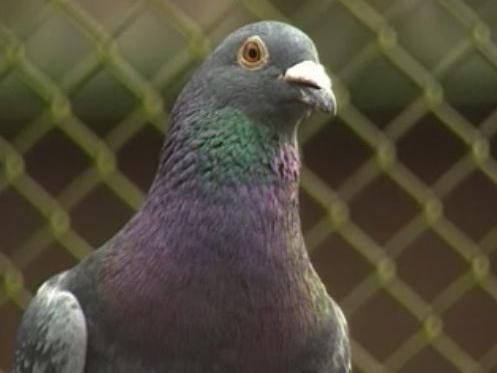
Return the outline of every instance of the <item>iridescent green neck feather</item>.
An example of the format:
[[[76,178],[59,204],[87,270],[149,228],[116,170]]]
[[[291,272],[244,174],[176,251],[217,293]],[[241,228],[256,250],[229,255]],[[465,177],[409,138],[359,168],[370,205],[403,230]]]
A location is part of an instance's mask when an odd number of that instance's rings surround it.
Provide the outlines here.
[[[299,166],[300,165],[295,131],[282,132],[271,126],[254,121],[239,110],[230,108],[213,111],[188,124],[183,123],[181,128],[172,128],[164,148],[159,171],[160,181],[163,187],[189,191],[199,188],[208,191],[214,188],[234,187],[241,184],[262,185],[297,186]]]

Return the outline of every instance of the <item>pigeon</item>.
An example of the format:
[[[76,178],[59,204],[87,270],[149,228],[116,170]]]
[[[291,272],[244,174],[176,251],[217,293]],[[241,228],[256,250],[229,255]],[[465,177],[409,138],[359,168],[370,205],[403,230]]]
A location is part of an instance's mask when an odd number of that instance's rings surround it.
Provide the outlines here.
[[[142,205],[131,219],[116,235],[74,267],[47,280],[39,289],[25,312],[18,332],[13,371],[17,373],[31,372],[94,373],[114,372],[219,373],[344,373],[351,371],[348,325],[341,309],[329,295],[310,261],[304,242],[299,213],[298,197],[300,161],[297,133],[299,123],[314,111],[335,113],[336,103],[330,79],[319,60],[315,45],[304,32],[288,24],[274,21],[261,21],[243,26],[226,37],[200,65],[179,95],[170,114],[168,134],[161,149],[156,175]]]

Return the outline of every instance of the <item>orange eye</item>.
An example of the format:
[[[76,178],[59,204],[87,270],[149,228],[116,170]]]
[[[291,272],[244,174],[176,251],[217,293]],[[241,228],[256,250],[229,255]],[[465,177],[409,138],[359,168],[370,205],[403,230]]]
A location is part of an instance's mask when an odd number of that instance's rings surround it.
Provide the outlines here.
[[[258,36],[254,36],[249,38],[244,42],[239,51],[238,56],[238,62],[244,67],[248,69],[256,69],[262,67],[267,61],[268,55],[267,50],[264,44]]]

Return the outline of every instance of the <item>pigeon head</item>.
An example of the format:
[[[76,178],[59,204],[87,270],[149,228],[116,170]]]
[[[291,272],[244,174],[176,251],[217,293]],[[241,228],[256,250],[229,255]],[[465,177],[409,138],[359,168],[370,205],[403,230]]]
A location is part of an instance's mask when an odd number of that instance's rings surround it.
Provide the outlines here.
[[[297,180],[300,163],[296,135],[298,123],[315,109],[331,113],[336,111],[335,98],[331,89],[331,82],[319,60],[315,45],[307,35],[298,29],[287,24],[271,21],[264,21],[247,25],[231,33],[207,58],[194,74],[179,96],[171,113],[168,137],[163,148],[159,175],[168,174],[162,183],[173,183],[176,175],[181,183],[189,179],[192,185],[201,180],[206,185],[206,178],[214,185],[244,180],[281,180],[293,182]]]
[[[292,127],[307,114],[316,109],[331,113],[336,111],[336,102],[331,87],[331,82],[319,60],[315,45],[309,37],[300,30],[287,24],[273,21],[264,21],[246,25],[229,35],[209,56],[197,73],[193,83],[202,84],[216,107],[231,107],[240,110],[256,121],[286,127]]]

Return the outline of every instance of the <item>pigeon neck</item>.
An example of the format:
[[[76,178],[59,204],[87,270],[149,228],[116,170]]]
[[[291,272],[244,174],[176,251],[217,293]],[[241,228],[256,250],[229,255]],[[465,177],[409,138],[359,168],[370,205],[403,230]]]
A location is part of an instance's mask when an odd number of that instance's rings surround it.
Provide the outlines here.
[[[102,282],[113,300],[114,308],[125,311],[124,320],[139,320],[125,323],[133,329],[137,325],[164,325],[168,327],[150,330],[146,327],[125,332],[144,338],[151,343],[145,346],[157,345],[158,341],[164,345],[174,340],[171,325],[183,331],[180,316],[194,310],[203,315],[213,309],[225,309],[226,300],[235,299],[232,308],[236,313],[249,309],[266,310],[273,306],[275,293],[286,310],[308,298],[307,290],[299,286],[301,277],[311,270],[303,241],[298,210],[298,179],[299,160],[296,142],[273,134],[236,113],[217,114],[199,123],[182,122],[180,128],[173,125],[162,153],[158,174],[142,209],[112,243],[118,250],[110,249],[105,276]],[[266,323],[268,331],[286,317],[286,313],[276,313],[274,320],[256,312],[248,318],[248,325]],[[199,318],[198,330],[217,328],[217,321]],[[143,322],[143,309],[154,310],[146,315],[147,323]],[[220,329],[226,320],[219,319]],[[144,307],[144,298],[151,301]],[[245,286],[250,283],[250,293]]]
[[[306,255],[301,239],[296,239],[301,233],[298,203],[298,171],[300,166],[296,142],[266,133],[258,132],[266,129],[250,129],[243,115],[217,116],[215,123],[196,124],[211,127],[185,131],[185,127],[177,128],[172,127],[161,156],[161,162],[156,178],[140,211],[121,233],[120,240],[131,242],[138,239],[147,241],[139,247],[153,248],[153,259],[157,262],[157,255],[169,258],[160,262],[171,262],[170,256],[183,256],[192,265],[192,258],[199,262],[207,258],[240,256],[239,264],[260,260],[270,256],[284,262],[289,257],[302,257]],[[245,246],[256,250],[243,250]]]
[[[264,186],[283,189],[293,194],[298,188],[298,181],[300,162],[295,130],[283,133],[267,125],[254,122],[238,110],[232,109],[222,109],[195,121],[190,121],[180,118],[181,126],[172,125],[171,131],[162,151],[159,169],[151,193],[166,194],[184,193],[193,196],[211,195],[217,191],[225,192],[249,185],[256,186]]]

